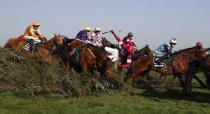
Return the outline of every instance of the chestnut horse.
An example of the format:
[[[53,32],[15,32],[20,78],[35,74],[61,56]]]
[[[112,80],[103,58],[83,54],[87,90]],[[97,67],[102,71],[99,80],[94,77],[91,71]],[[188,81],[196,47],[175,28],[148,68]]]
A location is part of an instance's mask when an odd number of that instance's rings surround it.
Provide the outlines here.
[[[141,51],[144,53],[142,53],[144,57],[138,58],[134,66],[128,73],[128,74],[124,80],[125,81],[126,81],[131,78],[133,78],[137,80],[141,79],[141,75],[145,75],[144,74],[149,72],[152,69],[159,73],[166,75],[174,75],[178,77],[181,84],[185,93],[188,95],[190,95],[192,87],[191,86],[191,82],[193,75],[189,75],[190,71],[190,64],[194,58],[201,59],[203,59],[206,55],[205,50],[200,48],[194,47],[185,49],[175,53],[172,55],[173,59],[173,60],[172,64],[166,66],[161,68],[155,68],[151,67],[153,66],[154,57],[152,52],[149,48],[149,47],[142,48],[148,51]]]
[[[42,43],[38,43],[35,45],[35,49],[32,53],[25,50],[24,47],[27,42],[25,40],[21,40],[17,38],[13,38],[9,40],[5,46],[6,47],[14,49],[17,49],[19,51],[28,53],[29,57],[36,60],[44,60],[46,63],[51,64],[52,64],[52,50],[54,46],[59,46],[63,45],[63,43],[60,35],[54,35],[54,37],[48,41]]]
[[[98,47],[94,46],[90,44],[86,44],[83,42],[79,40],[75,39],[70,39],[67,44],[66,42],[68,48],[64,50],[66,54],[66,56],[60,56],[62,59],[65,65],[65,69],[66,71],[72,69],[70,68],[74,68],[75,71],[79,73],[89,73],[87,72],[93,73],[93,70],[95,70],[99,72],[102,75],[109,80],[113,79],[112,78],[112,64],[111,59],[108,58],[109,53]]]
[[[7,48],[9,48],[14,49],[18,51],[22,51],[24,48],[24,46],[28,43],[22,38],[10,38],[7,42],[5,46]]]
[[[58,46],[58,47],[63,45],[63,43],[62,39],[60,35],[54,35],[54,37],[48,41],[41,43],[36,44],[35,46],[35,50],[32,52],[31,57],[32,59],[39,60],[44,60],[46,63],[51,64],[52,64],[52,50],[54,46]]]

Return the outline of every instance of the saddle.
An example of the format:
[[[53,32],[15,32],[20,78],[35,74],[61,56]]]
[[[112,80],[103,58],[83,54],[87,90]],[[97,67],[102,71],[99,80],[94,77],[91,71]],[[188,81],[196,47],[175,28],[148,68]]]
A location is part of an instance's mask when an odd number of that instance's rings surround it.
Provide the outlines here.
[[[173,56],[168,56],[170,57],[155,57],[154,64],[155,67],[163,67],[167,65],[171,65],[172,64],[174,60]]]

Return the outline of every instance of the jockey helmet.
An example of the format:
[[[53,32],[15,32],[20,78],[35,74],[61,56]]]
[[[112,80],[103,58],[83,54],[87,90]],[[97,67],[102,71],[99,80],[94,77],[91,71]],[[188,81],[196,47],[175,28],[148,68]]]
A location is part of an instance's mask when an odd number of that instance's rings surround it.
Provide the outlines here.
[[[173,38],[169,40],[169,44],[175,44],[175,45],[179,42],[174,38]]]
[[[133,33],[131,32],[129,32],[128,35],[129,37],[133,37]]]
[[[39,21],[35,21],[31,24],[34,26],[40,26],[40,22]]]
[[[197,42],[196,45],[196,47],[201,48],[203,48],[203,44],[201,42]]]
[[[95,29],[96,32],[100,32],[101,30],[101,28],[97,27]]]
[[[85,31],[91,31],[91,29],[88,25],[86,28],[85,26]]]

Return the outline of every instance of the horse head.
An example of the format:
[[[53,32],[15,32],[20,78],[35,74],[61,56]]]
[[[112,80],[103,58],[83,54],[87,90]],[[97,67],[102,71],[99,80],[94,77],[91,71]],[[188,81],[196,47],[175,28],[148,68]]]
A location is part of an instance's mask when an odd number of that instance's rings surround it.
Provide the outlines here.
[[[114,44],[113,44],[104,37],[102,37],[102,41],[101,42],[104,47],[119,48]]]
[[[207,56],[206,51],[204,48],[195,47],[195,56],[199,58],[205,58]]]
[[[63,44],[63,41],[61,35],[59,33],[58,35],[54,34],[54,39],[53,37],[55,45],[60,46],[64,45]]]

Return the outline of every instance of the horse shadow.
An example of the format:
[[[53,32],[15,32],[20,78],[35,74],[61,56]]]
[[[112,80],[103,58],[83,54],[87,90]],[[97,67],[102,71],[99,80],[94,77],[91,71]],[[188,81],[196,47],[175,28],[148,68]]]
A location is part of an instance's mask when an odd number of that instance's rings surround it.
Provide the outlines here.
[[[151,98],[167,99],[168,100],[182,100],[191,101],[189,102],[193,101],[201,103],[209,103],[210,101],[210,94],[205,92],[193,91],[191,96],[187,96],[182,90],[176,89],[169,89],[165,91],[159,91],[150,87],[151,88],[147,89],[141,93],[137,93],[136,95],[140,95],[144,97]]]

